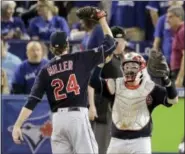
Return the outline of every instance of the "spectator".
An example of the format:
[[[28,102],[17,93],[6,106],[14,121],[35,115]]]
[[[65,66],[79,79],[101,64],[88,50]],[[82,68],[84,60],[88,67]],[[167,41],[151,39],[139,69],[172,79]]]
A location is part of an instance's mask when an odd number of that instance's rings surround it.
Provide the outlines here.
[[[30,92],[36,76],[42,67],[48,62],[44,57],[44,52],[42,46],[39,42],[35,41],[32,41],[28,43],[27,48],[27,55],[28,59],[24,61],[23,62],[23,63],[18,66],[13,77],[11,93],[16,94],[29,94]]]
[[[16,3],[13,1],[4,1],[3,0],[1,8],[2,10],[1,27],[2,25],[1,30],[2,38],[6,40],[11,39],[29,39],[28,35],[26,33],[25,25],[20,17],[13,17],[14,11],[15,11]]]
[[[110,22],[114,27],[114,25],[123,27],[126,33],[129,40],[132,41],[141,41],[145,40],[145,30],[146,14],[145,9],[147,2],[133,1],[113,1],[112,4],[112,14]]]
[[[58,8],[55,6],[54,6],[52,2],[48,1],[44,2],[46,3],[41,3],[37,5],[38,12],[39,16],[34,18],[30,21],[29,28],[30,36],[35,40],[49,40],[49,38],[52,32],[57,31],[55,30],[60,30],[65,31],[69,36],[70,30],[66,21],[63,17],[60,17],[56,14],[58,14]]]
[[[174,80],[177,87],[182,87],[184,83],[184,57],[185,45],[184,32],[185,34],[184,27],[184,11],[182,7],[178,6],[173,6],[169,8],[167,12],[167,21],[169,24],[174,33],[174,39],[172,45],[172,51],[170,64],[171,68],[172,76],[171,75],[173,82]]]
[[[8,83],[7,75],[4,69],[1,69],[1,94],[9,94],[10,93]]]
[[[11,86],[12,78],[14,71],[17,66],[21,64],[21,62],[20,58],[7,51],[8,50],[7,47],[7,43],[2,40],[1,41],[1,53],[2,67],[6,72],[8,80],[8,83],[9,87]]]
[[[35,1],[30,1],[28,2],[33,4],[31,5],[30,5],[29,9],[21,14],[21,18],[22,18],[26,26],[27,27],[28,27],[30,20],[35,17],[38,16],[37,10],[37,6],[40,4],[44,3],[48,0],[37,0],[37,2]]]
[[[149,11],[154,28],[155,27],[157,23],[158,19],[161,15],[164,15],[167,11],[168,7],[168,3],[170,2],[166,1],[149,1],[146,7]]]
[[[155,37],[153,45],[153,48],[157,50],[160,49],[162,49],[162,51],[167,60],[167,61],[170,66],[170,61],[172,46],[171,48],[172,44],[172,38],[173,36],[169,25],[166,20],[166,14],[165,14],[160,17],[159,17],[155,30],[154,38]],[[169,1],[169,6],[177,5],[181,6],[183,5],[183,1]]]

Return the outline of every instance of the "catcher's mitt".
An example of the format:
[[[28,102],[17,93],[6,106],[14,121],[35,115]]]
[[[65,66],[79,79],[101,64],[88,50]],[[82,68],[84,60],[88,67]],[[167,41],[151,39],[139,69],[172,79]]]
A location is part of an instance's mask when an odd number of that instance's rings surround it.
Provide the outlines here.
[[[163,56],[162,52],[154,50],[155,49],[152,49],[149,54],[149,57],[147,65],[147,69],[149,74],[154,77],[159,77],[164,78],[168,76],[169,76],[169,72],[170,72],[168,65],[164,56]]]
[[[93,20],[97,21],[103,17],[107,16],[106,15],[106,12],[95,7],[90,6],[86,6],[84,7],[83,7],[77,10],[76,13],[77,17],[80,19],[86,19]]]

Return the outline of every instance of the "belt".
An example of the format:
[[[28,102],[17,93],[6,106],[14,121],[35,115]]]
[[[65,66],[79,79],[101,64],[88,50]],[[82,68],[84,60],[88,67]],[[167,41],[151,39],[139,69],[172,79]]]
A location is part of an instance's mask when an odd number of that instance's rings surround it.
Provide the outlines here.
[[[80,108],[78,107],[70,107],[66,108],[58,108],[58,110],[56,111],[63,112],[69,112],[76,111],[80,111]]]
[[[71,111],[80,111],[80,108],[76,107],[72,107],[68,108],[69,113]]]

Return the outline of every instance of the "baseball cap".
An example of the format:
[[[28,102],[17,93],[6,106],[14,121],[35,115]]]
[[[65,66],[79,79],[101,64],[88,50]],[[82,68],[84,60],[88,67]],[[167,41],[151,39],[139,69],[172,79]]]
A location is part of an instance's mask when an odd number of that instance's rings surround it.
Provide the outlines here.
[[[55,31],[57,32],[53,32],[50,37],[51,46],[55,48],[59,47],[63,47],[67,44],[68,40],[67,34],[63,31]]]
[[[127,40],[125,31],[124,31],[122,27],[118,26],[115,26],[111,27],[111,30],[114,38],[123,38],[127,43],[125,49],[125,50],[129,52],[130,51],[132,51],[136,49],[135,45]]]
[[[126,39],[126,35],[122,27],[117,26],[113,26],[112,28],[111,26],[111,30],[114,38],[121,38]]]

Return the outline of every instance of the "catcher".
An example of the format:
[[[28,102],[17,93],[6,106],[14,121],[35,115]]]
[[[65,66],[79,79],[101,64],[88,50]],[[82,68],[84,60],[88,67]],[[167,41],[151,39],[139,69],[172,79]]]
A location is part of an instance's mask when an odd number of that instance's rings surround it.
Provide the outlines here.
[[[114,79],[101,79],[103,83],[103,93],[107,97],[107,93],[111,93],[109,99],[114,99],[112,110],[112,130],[111,128],[112,135],[110,143],[108,149],[108,154],[117,153],[144,153],[151,154],[151,140],[152,124],[151,113],[157,106],[161,104],[167,107],[170,107],[178,102],[178,98],[176,89],[168,77],[169,71],[168,66],[163,55],[159,52],[152,50],[149,59],[148,63],[148,67],[143,57],[137,53],[133,52],[127,53],[123,56],[123,59],[121,67],[123,73],[123,77]],[[163,80],[165,87],[155,84],[150,78],[148,71],[156,77],[160,77]],[[101,91],[98,83],[94,83],[90,82],[91,86],[94,87],[97,92]]]

